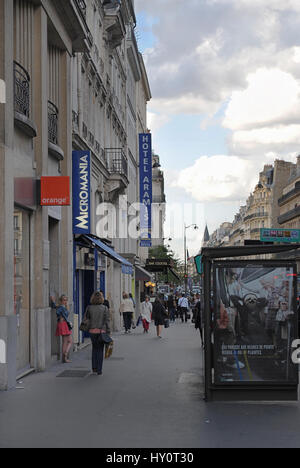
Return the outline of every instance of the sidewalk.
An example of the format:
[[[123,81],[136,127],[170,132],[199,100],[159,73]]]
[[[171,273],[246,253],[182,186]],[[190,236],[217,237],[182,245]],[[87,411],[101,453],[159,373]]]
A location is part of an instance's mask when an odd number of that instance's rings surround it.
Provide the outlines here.
[[[103,376],[88,375],[82,378],[56,377],[65,370],[90,371],[91,347],[74,354],[72,365],[56,364],[45,373],[29,375],[17,386],[25,388],[0,393],[0,448],[10,447],[143,448],[191,448],[214,447],[300,447],[300,415],[298,403],[263,404],[213,403],[208,404],[203,401],[202,374],[202,356],[199,334],[191,324],[177,323],[167,330],[163,339],[156,338],[153,325],[149,335],[144,335],[140,327],[130,335],[115,335],[114,357],[104,363]]]

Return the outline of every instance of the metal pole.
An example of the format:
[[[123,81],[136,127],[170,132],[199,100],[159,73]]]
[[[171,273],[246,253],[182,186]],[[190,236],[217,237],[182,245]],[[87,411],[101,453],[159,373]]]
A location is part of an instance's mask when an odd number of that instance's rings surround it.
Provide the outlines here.
[[[185,277],[185,293],[187,293],[187,256],[186,233],[186,228],[187,230],[185,223],[184,225],[184,257],[185,267],[184,271]]]

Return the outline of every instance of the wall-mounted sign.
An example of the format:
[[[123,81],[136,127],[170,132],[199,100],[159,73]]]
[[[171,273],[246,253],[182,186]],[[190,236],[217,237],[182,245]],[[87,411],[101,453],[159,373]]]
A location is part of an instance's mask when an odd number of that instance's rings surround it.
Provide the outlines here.
[[[272,242],[293,243],[300,243],[300,230],[298,229],[265,229],[265,228],[260,230],[260,240],[263,242]]]
[[[150,133],[140,134],[139,137],[140,170],[140,194],[141,214],[141,247],[151,247],[152,245],[151,239],[152,217],[152,203],[153,199],[152,178],[152,137]]]
[[[70,206],[70,177],[41,177],[41,206]]]
[[[202,255],[199,255],[194,258],[196,266],[197,272],[200,276],[201,275],[203,274],[203,270]]]
[[[14,179],[14,199],[15,203],[19,204],[22,206],[30,208],[36,208],[37,204],[39,203],[38,199],[37,190],[37,180],[33,178],[24,178],[20,177]]]
[[[91,231],[91,159],[90,151],[73,151],[73,234],[89,234]]]

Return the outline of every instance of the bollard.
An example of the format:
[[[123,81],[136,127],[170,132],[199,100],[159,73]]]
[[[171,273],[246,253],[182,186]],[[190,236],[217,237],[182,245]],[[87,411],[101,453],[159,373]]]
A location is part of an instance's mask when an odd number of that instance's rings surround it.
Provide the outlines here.
[[[0,340],[0,364],[6,364],[6,344],[4,340]]]
[[[6,101],[6,86],[4,81],[0,79],[0,104],[4,104]]]

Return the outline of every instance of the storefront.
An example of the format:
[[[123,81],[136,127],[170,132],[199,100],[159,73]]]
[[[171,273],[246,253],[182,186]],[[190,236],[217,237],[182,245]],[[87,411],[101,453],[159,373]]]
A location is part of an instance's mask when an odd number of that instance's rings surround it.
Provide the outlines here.
[[[114,248],[96,236],[91,235],[85,235],[77,236],[74,243],[74,272],[75,270],[74,283],[75,325],[74,336],[75,342],[81,343],[86,336],[79,331],[79,326],[81,322],[87,306],[90,304],[90,299],[93,293],[97,290],[101,290],[106,298],[107,288],[107,272],[108,264],[107,259],[111,260],[117,264],[123,275],[133,276],[133,265],[114,250]],[[117,293],[120,294],[121,290],[119,287]]]

